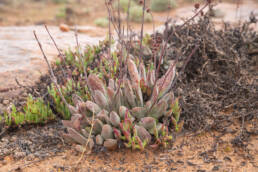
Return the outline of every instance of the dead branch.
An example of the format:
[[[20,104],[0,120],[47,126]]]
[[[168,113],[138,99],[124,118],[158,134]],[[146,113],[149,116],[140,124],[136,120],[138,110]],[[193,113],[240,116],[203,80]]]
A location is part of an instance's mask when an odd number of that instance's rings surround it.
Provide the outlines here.
[[[50,71],[51,76],[50,77],[52,81],[56,87],[59,94],[62,100],[68,108],[71,114],[72,114],[70,108],[68,107],[70,107],[63,95],[61,91],[61,89],[57,82],[57,80],[54,73],[52,68],[47,58],[40,42],[36,34],[36,31],[33,31],[35,38],[38,44],[44,58],[44,59],[46,62]]]

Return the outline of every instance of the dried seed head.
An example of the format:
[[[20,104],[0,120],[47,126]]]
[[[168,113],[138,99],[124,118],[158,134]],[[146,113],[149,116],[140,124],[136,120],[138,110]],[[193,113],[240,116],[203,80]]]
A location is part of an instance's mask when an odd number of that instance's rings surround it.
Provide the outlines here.
[[[194,5],[195,9],[199,9],[200,5],[201,4],[197,3]]]
[[[150,8],[147,8],[146,11],[148,13],[150,13]]]

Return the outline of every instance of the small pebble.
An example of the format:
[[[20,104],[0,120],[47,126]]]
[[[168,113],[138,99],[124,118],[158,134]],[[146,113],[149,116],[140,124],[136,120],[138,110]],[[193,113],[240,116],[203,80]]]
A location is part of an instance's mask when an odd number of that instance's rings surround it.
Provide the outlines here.
[[[61,24],[59,27],[59,29],[63,32],[69,32],[70,30],[69,26],[65,24]]]

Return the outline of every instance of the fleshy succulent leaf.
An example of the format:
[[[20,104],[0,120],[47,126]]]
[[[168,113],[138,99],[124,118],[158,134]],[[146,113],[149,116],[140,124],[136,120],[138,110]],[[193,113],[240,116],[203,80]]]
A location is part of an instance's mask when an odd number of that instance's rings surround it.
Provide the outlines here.
[[[96,116],[96,118],[100,119],[103,123],[105,123],[109,124],[110,120],[109,122],[108,112],[104,109],[102,109]]]
[[[98,90],[97,89],[94,93],[94,97],[95,103],[101,107],[102,108],[107,109],[109,104],[108,101],[108,100],[102,92]]]
[[[150,130],[154,127],[156,122],[155,118],[151,117],[143,117],[145,118],[141,118],[140,125],[144,127],[145,129]]]
[[[100,134],[102,130],[103,124],[101,120],[97,119],[94,121],[92,132],[93,131],[94,134]]]
[[[96,144],[99,145],[103,145],[104,140],[102,136],[100,134],[96,136]]]
[[[143,142],[144,141],[146,140],[149,144],[151,140],[151,135],[150,134],[144,127],[135,125],[136,130],[137,132],[137,134]]]
[[[113,110],[110,114],[110,122],[111,122],[113,126],[118,127],[120,123],[120,118],[118,114],[114,111]]]
[[[105,140],[109,139],[113,139],[114,138],[113,134],[113,130],[111,126],[108,124],[104,124],[106,125],[103,125],[101,133],[101,135]]]
[[[71,138],[76,142],[83,145],[86,144],[87,140],[86,138],[74,129],[72,128],[68,128],[68,133],[69,134],[65,135]]]
[[[104,141],[104,147],[108,149],[109,150],[116,150],[117,148],[117,140],[113,139],[106,139],[108,140]]]
[[[91,89],[93,91],[97,90],[101,91],[105,96],[106,92],[105,87],[102,81],[103,80],[98,79],[100,78],[98,77],[94,74],[90,74],[88,77],[88,85]]]
[[[135,63],[132,59],[128,59],[127,65],[130,77],[133,83],[138,84],[139,84],[140,80],[140,76],[138,72],[137,67]]]
[[[128,79],[125,79],[124,82],[124,94],[128,102],[131,107],[135,107],[136,105],[135,99],[136,97],[134,94],[131,83],[130,82]]]
[[[131,111],[132,116],[138,119],[140,119],[144,117],[146,113],[146,109],[143,107],[134,107]]]
[[[86,104],[85,104],[88,110],[93,113],[96,114],[98,114],[101,110],[101,108],[95,103],[91,101],[86,101]]]

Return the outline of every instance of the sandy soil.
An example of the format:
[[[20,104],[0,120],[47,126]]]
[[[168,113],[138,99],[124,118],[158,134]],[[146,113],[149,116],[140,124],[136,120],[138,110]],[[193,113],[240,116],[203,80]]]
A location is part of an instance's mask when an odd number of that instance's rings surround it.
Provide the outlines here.
[[[251,138],[251,142],[249,142],[248,151],[231,145],[230,141],[234,136],[230,133],[221,134],[214,132],[207,133],[202,133],[196,136],[186,135],[177,137],[175,142],[171,148],[163,150],[152,150],[148,149],[144,152],[127,150],[122,150],[114,152],[107,152],[87,154],[80,159],[82,154],[74,149],[69,149],[64,152],[48,158],[46,159],[36,159],[30,160],[26,159],[15,161],[12,156],[5,157],[3,161],[0,161],[0,171],[13,171],[34,172],[47,171],[45,172],[58,171],[128,171],[174,171],[185,172],[196,171],[200,172],[209,171],[238,172],[254,172],[258,170],[258,155],[257,138]]]

